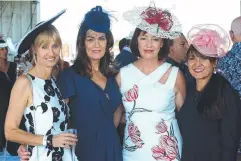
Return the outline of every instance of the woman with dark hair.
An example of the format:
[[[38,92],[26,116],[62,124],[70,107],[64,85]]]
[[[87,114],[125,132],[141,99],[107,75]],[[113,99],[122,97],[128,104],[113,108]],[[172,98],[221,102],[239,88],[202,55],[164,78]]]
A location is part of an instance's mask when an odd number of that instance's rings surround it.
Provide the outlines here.
[[[141,57],[141,52],[140,54],[139,46],[137,42],[138,42],[138,39],[140,35],[144,36],[149,33],[148,32],[144,30],[142,30],[138,28],[136,28],[134,32],[130,46],[130,47],[132,51],[136,56],[137,57]],[[158,60],[162,60],[165,59],[168,53],[167,50],[168,46],[167,45],[168,40],[165,38],[162,39],[163,43],[162,41],[163,44],[160,49],[157,56]],[[155,37],[159,38],[158,36]]]
[[[216,72],[217,58],[225,56],[229,47],[229,40],[227,35],[223,29],[215,25],[197,25],[190,30],[188,34],[188,38],[191,44],[187,53],[187,58],[189,70],[191,74],[196,80],[194,83],[188,85],[187,92],[187,97],[183,106],[178,114],[178,120],[183,139],[183,144],[182,161],[235,161],[237,152],[240,135],[240,110],[241,104],[238,95],[226,80]]]
[[[180,24],[174,15],[167,10],[149,6],[150,7],[136,8],[133,10],[129,11],[124,14],[124,18],[128,21],[137,26],[131,41],[131,51],[140,59],[120,69],[120,73],[117,75],[117,79],[122,95],[122,100],[125,110],[126,125],[123,143],[123,161],[148,161],[165,160],[180,161],[181,157],[182,139],[175,115],[175,110],[180,110],[185,98],[185,80],[181,71],[177,68],[168,63],[164,62],[167,55],[167,48],[166,39],[168,38],[173,39],[180,36]]]
[[[77,38],[76,49],[77,47],[77,58],[72,66],[64,70],[57,78],[57,82],[64,98],[68,101],[71,111],[71,119],[73,127],[77,129],[78,133],[78,142],[76,146],[76,154],[79,160],[80,161],[122,161],[121,147],[119,137],[116,128],[120,119],[120,115],[116,117],[115,113],[121,103],[121,95],[119,91],[118,85],[115,79],[116,72],[115,72],[110,53],[110,51],[113,46],[113,36],[110,30],[110,18],[108,14],[102,10],[102,6],[97,6],[88,12],[80,26]]]
[[[86,76],[90,78],[93,76],[94,72],[94,67],[92,64],[92,59],[100,61],[99,63],[100,65],[96,67],[98,67],[100,71],[97,71],[103,73],[103,76],[112,76],[117,73],[110,65],[113,64],[110,52],[113,46],[114,42],[113,36],[111,31],[110,30],[103,34],[99,34],[98,29],[97,31],[90,29],[84,24],[85,20],[81,25],[78,33],[76,46],[77,50],[77,58],[74,63],[73,68],[78,74],[79,72],[81,76]],[[101,50],[96,50],[90,45],[94,45],[93,40],[96,36],[99,40],[99,47],[97,46],[96,48],[101,48]],[[90,51],[91,51],[94,57],[91,59],[89,55],[88,55]],[[102,52],[100,53],[102,54],[100,58],[98,56],[98,52]]]

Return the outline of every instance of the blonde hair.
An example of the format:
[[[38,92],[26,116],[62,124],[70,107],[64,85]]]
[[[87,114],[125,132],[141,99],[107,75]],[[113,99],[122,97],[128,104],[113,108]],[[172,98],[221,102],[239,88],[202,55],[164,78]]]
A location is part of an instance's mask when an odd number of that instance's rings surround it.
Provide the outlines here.
[[[57,44],[61,47],[60,48],[62,47],[62,41],[60,37],[60,35],[57,29],[53,25],[49,25],[46,29],[38,34],[33,43],[33,46],[38,47],[39,47],[44,44],[49,44],[52,40]],[[36,55],[35,55],[36,53],[31,52],[31,56],[33,57],[32,63],[34,66],[36,62]]]
[[[35,39],[33,43],[34,46],[38,46],[38,47],[42,45],[43,44],[49,44],[50,42],[50,41],[54,40],[54,42],[62,47],[62,43],[59,32],[58,31],[53,25],[49,25],[44,31],[38,34],[38,35]]]

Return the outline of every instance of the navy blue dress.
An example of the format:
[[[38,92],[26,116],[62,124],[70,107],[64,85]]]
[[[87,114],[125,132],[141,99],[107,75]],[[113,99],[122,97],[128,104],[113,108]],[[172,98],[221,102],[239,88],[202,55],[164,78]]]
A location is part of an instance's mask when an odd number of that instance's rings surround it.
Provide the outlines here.
[[[95,83],[88,77],[82,76],[76,73],[72,67],[66,69],[58,76],[57,83],[60,90],[64,98],[70,98],[70,105],[71,113],[70,111],[73,127],[77,129],[78,134],[78,141],[76,147],[76,154],[79,160],[80,161],[122,161],[122,150],[119,137],[113,121],[113,115],[118,106],[121,104],[121,96],[118,85],[114,77],[108,77],[105,89],[103,90]]]

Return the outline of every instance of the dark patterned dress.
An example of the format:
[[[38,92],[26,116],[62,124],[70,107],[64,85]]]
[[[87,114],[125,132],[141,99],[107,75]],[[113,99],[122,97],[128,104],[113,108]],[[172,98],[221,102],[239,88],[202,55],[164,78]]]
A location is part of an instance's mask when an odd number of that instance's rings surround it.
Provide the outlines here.
[[[65,103],[53,79],[47,80],[41,79],[28,74],[28,76],[32,83],[31,82],[32,87],[33,97],[32,96],[33,101],[32,105],[26,108],[24,112],[24,116],[26,120],[25,124],[27,131],[37,135],[47,135],[49,134],[56,135],[65,131],[67,127],[68,117],[68,107]],[[31,154],[29,161],[71,161],[71,153],[69,149],[59,148],[49,149],[44,146],[28,146],[28,150]]]

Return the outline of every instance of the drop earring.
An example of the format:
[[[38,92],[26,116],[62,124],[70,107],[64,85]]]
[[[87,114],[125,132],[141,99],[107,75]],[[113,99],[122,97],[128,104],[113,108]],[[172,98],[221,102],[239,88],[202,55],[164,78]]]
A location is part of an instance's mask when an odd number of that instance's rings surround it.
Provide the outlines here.
[[[215,75],[217,72],[217,71],[216,67],[214,67],[213,72]]]

